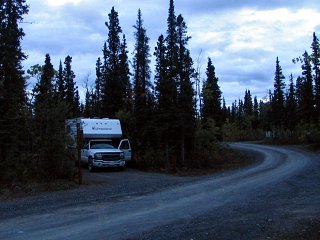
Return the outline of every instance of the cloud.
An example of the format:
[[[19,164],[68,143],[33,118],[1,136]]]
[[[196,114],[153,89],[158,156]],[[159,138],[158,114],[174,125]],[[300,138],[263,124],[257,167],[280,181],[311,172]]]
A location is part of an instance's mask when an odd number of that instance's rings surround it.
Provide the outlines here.
[[[47,0],[46,2],[51,6],[60,6],[70,3],[77,4],[82,0]]]
[[[204,50],[203,54],[212,57],[219,79],[224,82],[240,82],[239,86],[246,84],[248,87],[239,87],[239,91],[244,94],[243,89],[250,88],[255,88],[252,93],[259,95],[269,89],[273,89],[273,82],[276,56],[278,55],[282,66],[284,74],[288,80],[291,73],[297,76],[301,70],[298,65],[293,65],[291,60],[296,57],[302,54],[304,50],[309,48],[312,40],[312,34],[317,28],[320,18],[320,13],[311,9],[299,9],[293,10],[282,8],[263,10],[244,8],[239,10],[232,10],[221,13],[211,14],[206,13],[199,17],[193,16],[189,21],[189,33],[192,37],[190,45],[192,49],[199,49],[199,45]],[[229,84],[224,84],[224,93],[234,92],[234,89],[228,89]],[[257,82],[263,82],[263,92],[254,86]],[[203,66],[207,59],[204,58]]]
[[[280,8],[284,8],[294,10],[307,7],[319,11],[320,7],[317,1],[311,0],[303,0],[305,1],[297,0],[244,0],[238,1],[240,0],[200,0],[196,1],[192,0],[182,0],[180,1],[175,1],[176,11],[177,12],[189,15],[189,16],[205,14],[209,13],[212,14],[222,14],[226,12],[233,11],[237,11],[248,8],[256,10],[271,10]]]
[[[228,96],[235,95],[235,91],[240,92],[237,96],[243,94],[245,89],[250,88],[253,95],[260,95],[273,86],[275,59],[279,55],[280,63],[287,79],[291,72],[296,76],[301,72],[300,67],[292,64],[291,59],[300,55],[306,50],[310,50],[313,32],[320,32],[320,6],[313,0],[276,0],[260,1],[246,0],[242,1],[234,0],[227,1],[223,0],[175,0],[175,7],[176,16],[181,12],[188,26],[188,35],[192,37],[189,42],[189,46],[195,65],[199,65],[204,78],[207,58],[211,57],[216,68],[216,72],[222,85],[224,95]],[[26,68],[38,63],[42,65],[46,53],[50,54],[52,61],[57,69],[60,59],[63,60],[69,54],[73,57],[72,66],[75,72],[77,81],[81,84],[90,72],[90,81],[94,81],[95,65],[97,58],[102,56],[102,49],[104,42],[107,38],[106,24],[112,5],[119,14],[120,25],[127,39],[130,58],[134,47],[133,27],[137,18],[137,10],[141,9],[145,27],[150,38],[150,47],[152,56],[159,34],[166,34],[166,25],[169,4],[169,0],[125,0],[85,0],[51,1],[29,0],[30,8],[29,14],[25,17],[25,21],[35,23],[22,25],[26,34],[22,43],[23,49],[29,57],[24,63]],[[198,62],[200,51],[201,55]]]

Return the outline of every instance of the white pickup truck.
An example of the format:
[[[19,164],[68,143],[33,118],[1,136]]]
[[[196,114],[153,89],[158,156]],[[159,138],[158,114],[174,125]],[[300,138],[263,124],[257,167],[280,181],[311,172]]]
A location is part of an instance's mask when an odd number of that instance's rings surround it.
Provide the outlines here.
[[[132,159],[131,147],[128,139],[121,139],[122,135],[122,131],[120,121],[117,119],[98,119],[79,118],[75,119],[67,119],[67,125],[73,139],[76,139],[77,131],[77,123],[79,123],[82,130],[84,143],[81,152],[81,161],[88,166],[89,171],[91,172],[98,168],[102,168],[115,167],[121,170],[125,169],[125,164]]]

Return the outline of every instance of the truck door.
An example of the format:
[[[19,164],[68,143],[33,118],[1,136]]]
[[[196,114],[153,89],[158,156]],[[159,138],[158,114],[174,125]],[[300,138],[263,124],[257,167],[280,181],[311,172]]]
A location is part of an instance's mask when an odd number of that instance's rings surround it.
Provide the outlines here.
[[[130,143],[128,139],[122,139],[120,143],[118,149],[122,150],[124,153],[125,157],[125,161],[130,161],[132,156],[131,148]]]

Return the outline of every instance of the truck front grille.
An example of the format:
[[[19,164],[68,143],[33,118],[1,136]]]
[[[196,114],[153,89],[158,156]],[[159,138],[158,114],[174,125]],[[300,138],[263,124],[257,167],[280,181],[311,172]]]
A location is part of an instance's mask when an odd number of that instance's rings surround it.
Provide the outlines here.
[[[107,161],[115,161],[120,160],[120,153],[106,153],[102,155],[102,160]]]

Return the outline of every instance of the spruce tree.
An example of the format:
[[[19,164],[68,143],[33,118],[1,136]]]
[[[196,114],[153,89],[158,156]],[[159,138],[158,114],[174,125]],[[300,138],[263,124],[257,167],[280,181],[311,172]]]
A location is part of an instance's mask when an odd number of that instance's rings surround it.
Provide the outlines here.
[[[100,57],[99,57],[96,63],[96,76],[94,93],[92,97],[93,105],[93,116],[97,117],[101,117],[101,111],[102,93],[103,88],[102,83],[103,77],[102,67],[102,63]]]
[[[58,98],[61,100],[59,101],[64,101],[65,99],[66,91],[66,87],[64,75],[62,64],[61,60],[60,60],[58,72],[57,76],[56,85],[56,89],[58,96]]]
[[[23,170],[24,162],[29,158],[28,153],[26,125],[26,103],[25,80],[23,76],[24,72],[22,68],[22,62],[26,57],[21,48],[21,41],[25,34],[22,28],[19,28],[18,23],[22,21],[24,15],[28,13],[28,7],[25,0],[4,0],[0,2],[0,181],[3,179],[11,180],[19,175]]]
[[[77,86],[75,84],[75,75],[72,69],[71,62],[72,64],[72,58],[71,56],[67,56],[64,62],[65,66],[63,72],[65,87],[65,100],[69,110],[68,118],[78,117],[79,115],[79,105],[80,107],[79,100],[79,95]]]
[[[83,111],[83,115],[85,118],[89,118],[94,116],[93,113],[93,108],[94,104],[93,101],[94,95],[92,91],[91,93],[87,87],[85,94],[85,102]]]
[[[177,77],[178,83],[178,98],[177,102],[178,106],[178,118],[180,129],[180,152],[181,164],[184,165],[186,164],[186,156],[191,156],[192,148],[194,144],[195,125],[195,117],[196,113],[195,108],[195,93],[193,87],[192,79],[195,75],[195,71],[193,67],[193,63],[192,59],[190,55],[190,51],[187,49],[187,45],[190,38],[187,34],[187,27],[183,18],[180,14],[177,18],[177,42],[179,51],[178,52]]]
[[[167,46],[166,57],[168,61],[168,77],[170,81],[174,82],[176,81],[177,67],[178,49],[177,28],[176,30],[177,24],[177,20],[175,14],[174,0],[170,0],[170,4],[168,13],[167,24],[167,37],[166,35],[165,41]]]
[[[225,99],[223,96],[222,103],[222,122],[224,123],[228,120],[229,122],[230,118],[230,107],[229,109],[227,108]]]
[[[286,129],[287,127],[290,131],[294,131],[297,123],[297,113],[296,115],[297,109],[297,104],[295,91],[295,87],[293,81],[293,77],[291,73],[290,78],[289,89],[287,90],[286,99],[286,123]]]
[[[42,70],[41,76],[38,83],[36,84],[35,89],[35,98],[34,102],[35,114],[35,118],[38,118],[38,109],[40,112],[41,105],[44,101],[50,98],[53,98],[53,87],[54,69],[52,64],[51,63],[51,59],[49,54],[46,54],[45,59],[45,63],[43,67],[41,68]]]
[[[250,90],[246,90],[245,92],[244,103],[244,111],[245,115],[249,117],[250,116],[252,116],[253,112],[253,107],[252,98]]]
[[[219,126],[221,126],[221,93],[222,95],[220,88],[218,84],[218,79],[215,74],[215,68],[210,58],[208,58],[208,62],[206,71],[206,75],[207,77],[203,84],[202,93],[203,102],[202,113],[202,118],[205,123],[209,118],[215,121],[215,123]]]
[[[49,54],[47,54],[45,58],[45,63],[42,69],[41,77],[34,90],[35,94],[34,107],[34,125],[33,123],[34,131],[33,150],[37,160],[34,164],[34,170],[38,173],[37,175],[42,179],[48,181],[63,177],[63,178],[72,176],[73,172],[73,163],[72,159],[68,157],[67,151],[65,147],[66,145],[67,139],[65,131],[65,121],[67,114],[67,108],[64,101],[60,101],[55,95],[53,88],[53,84],[55,73]]]
[[[119,62],[119,76],[118,76],[120,84],[122,96],[121,99],[122,100],[124,104],[121,108],[121,110],[127,112],[127,113],[131,113],[132,109],[132,88],[130,80],[130,71],[129,66],[127,45],[125,35],[123,35],[122,42],[120,47]]]
[[[162,85],[166,84],[167,74],[167,65],[165,56],[166,48],[164,41],[164,36],[160,35],[158,39],[154,54],[156,63],[155,70],[155,74],[156,88],[158,103],[158,105],[161,97],[162,99]]]
[[[295,92],[297,107],[297,111],[299,119],[303,118],[302,117],[301,111],[302,101],[303,84],[303,80],[301,76],[298,76],[296,80],[295,88]]]
[[[163,166],[169,168],[170,166],[170,159],[168,159],[172,157],[172,148],[169,149],[170,144],[173,139],[171,138],[176,133],[175,129],[177,128],[176,123],[176,86],[175,82],[171,81],[168,76],[167,63],[166,52],[166,48],[163,35],[158,38],[157,46],[154,54],[156,58],[155,86],[157,102],[157,110],[156,114],[157,124],[158,128],[157,129],[159,137],[159,143],[161,147],[165,152],[165,161]]]
[[[150,81],[150,55],[149,38],[146,33],[146,29],[144,28],[141,10],[139,8],[137,18],[136,25],[133,26],[135,30],[134,36],[135,38],[135,44],[133,60],[133,70],[134,98],[134,103],[135,135],[135,143],[139,148],[140,152],[137,154],[144,154],[146,148],[150,147],[148,143],[150,138],[148,130],[150,129],[149,123],[150,125],[152,118],[151,114],[153,110],[153,106],[150,103],[152,93],[151,91],[152,85]]]
[[[125,35],[123,35],[122,42],[120,47],[119,62],[119,70],[117,78],[118,78],[119,89],[121,96],[121,100],[122,104],[115,113],[115,117],[120,119],[122,125],[123,131],[127,134],[126,137],[131,136],[133,127],[132,114],[132,88],[130,80],[130,75],[128,58],[127,53],[128,53]]]
[[[176,159],[178,148],[179,124],[177,101],[178,90],[177,89],[177,70],[178,52],[177,33],[176,29],[177,25],[173,0],[170,0],[167,22],[167,34],[165,38],[161,35],[158,40],[157,47],[155,52],[156,60],[156,88],[158,100],[157,115],[158,126],[162,126],[158,129],[161,144],[165,152],[165,167],[176,168]]]
[[[230,121],[233,123],[236,122],[237,105],[236,99],[232,104],[231,107],[231,117]]]
[[[302,73],[302,77],[301,102],[300,109],[302,118],[306,124],[310,124],[312,122],[314,110],[314,105],[313,84],[312,69],[310,56],[306,51],[303,55]]]
[[[253,116],[252,127],[254,130],[258,128],[259,126],[259,104],[257,98],[257,96],[254,97],[253,106]]]
[[[116,113],[125,105],[125,99],[122,98],[125,94],[123,91],[124,87],[122,81],[120,71],[120,63],[121,45],[120,34],[123,32],[119,24],[118,14],[112,6],[111,12],[108,15],[109,21],[105,23],[108,29],[108,36],[107,40],[104,45],[103,50],[103,59],[102,82],[103,89],[102,96],[102,117],[108,117],[110,118],[115,117]]]
[[[138,119],[140,120],[147,118],[146,114],[147,108],[146,110],[147,104],[147,97],[151,87],[150,76],[151,73],[149,63],[150,65],[149,40],[146,34],[146,30],[143,26],[143,22],[140,9],[138,11],[138,18],[134,27],[136,31],[135,34],[135,40],[136,40],[134,52],[133,63],[134,75],[133,73],[134,78],[133,83],[134,81],[134,91],[135,95],[134,102],[134,113],[136,118],[139,123]]]
[[[313,41],[311,46],[312,52],[311,57],[311,61],[313,66],[314,76],[314,91],[315,109],[315,113],[314,118],[315,116],[315,122],[316,122],[320,123],[320,47],[319,40],[315,33],[313,33]]]
[[[284,80],[285,78],[282,72],[282,69],[278,58],[277,56],[276,63],[276,68],[274,80],[274,89],[272,101],[272,110],[273,122],[275,126],[279,129],[282,126],[284,118],[283,119],[284,105],[284,91],[285,85]]]
[[[240,98],[238,101],[238,105],[237,120],[239,127],[240,128],[242,129],[243,128],[244,112],[244,104],[242,100]]]

